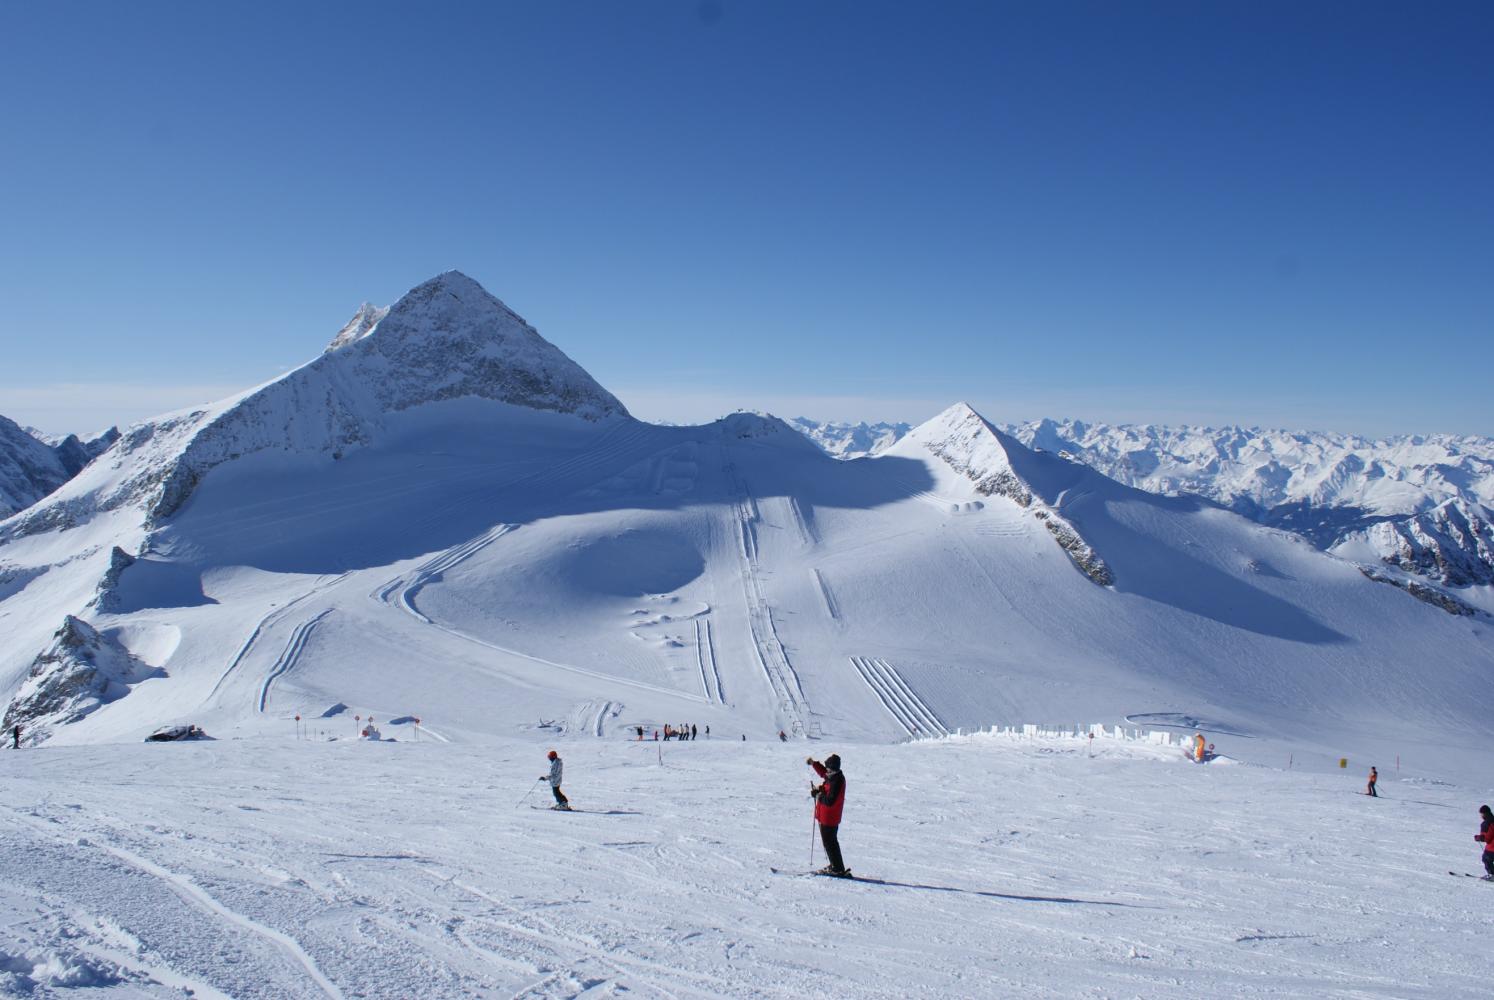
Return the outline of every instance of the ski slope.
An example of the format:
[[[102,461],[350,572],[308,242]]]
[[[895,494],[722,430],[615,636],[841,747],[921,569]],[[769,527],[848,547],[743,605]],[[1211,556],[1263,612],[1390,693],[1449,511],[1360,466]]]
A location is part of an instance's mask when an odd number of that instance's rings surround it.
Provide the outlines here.
[[[1494,968],[1485,934],[1493,886],[1445,873],[1477,870],[1476,806],[1492,792],[1383,771],[1379,801],[1358,794],[1363,776],[1308,770],[1184,761],[1177,749],[1107,741],[1010,741],[984,736],[899,744],[837,744],[849,780],[842,846],[861,883],[771,874],[809,866],[810,814],[803,744],[732,738],[644,744],[584,734],[460,743],[352,741],[350,719],[312,724],[343,739],[296,740],[288,724],[280,736],[190,744],[53,747],[0,755],[8,791],[0,815],[0,992],[18,996],[306,998],[667,997],[671,998],[1208,996],[1484,998]],[[531,808],[549,798],[538,776],[548,744],[561,750],[575,815]]]

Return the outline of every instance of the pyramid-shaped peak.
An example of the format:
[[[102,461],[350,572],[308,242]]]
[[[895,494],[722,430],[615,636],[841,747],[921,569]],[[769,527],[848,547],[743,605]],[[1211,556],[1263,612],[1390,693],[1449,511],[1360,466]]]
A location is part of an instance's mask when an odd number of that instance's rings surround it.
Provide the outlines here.
[[[444,272],[416,286],[385,310],[364,306],[334,341],[327,361],[358,372],[358,377],[390,411],[429,401],[466,396],[491,399],[533,408],[572,413],[592,419],[627,413],[622,404],[570,358],[472,278],[456,270]]]

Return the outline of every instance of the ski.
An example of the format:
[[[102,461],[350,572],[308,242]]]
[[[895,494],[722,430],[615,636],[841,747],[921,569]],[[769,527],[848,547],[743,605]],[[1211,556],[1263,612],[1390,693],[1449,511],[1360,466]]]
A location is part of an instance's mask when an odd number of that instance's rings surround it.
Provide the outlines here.
[[[794,877],[815,877],[836,878],[848,880],[861,880],[849,870],[839,875],[821,870],[793,870],[770,867],[770,873]]]
[[[1461,873],[1453,871],[1449,871],[1448,874],[1456,877],[1460,876],[1486,881],[1494,881],[1488,878],[1488,876],[1482,876],[1470,873]]]

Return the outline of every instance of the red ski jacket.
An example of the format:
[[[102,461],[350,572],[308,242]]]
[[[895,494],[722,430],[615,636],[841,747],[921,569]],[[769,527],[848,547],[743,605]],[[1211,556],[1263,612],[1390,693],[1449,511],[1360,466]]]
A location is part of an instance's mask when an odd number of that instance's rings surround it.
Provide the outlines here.
[[[822,826],[838,826],[841,820],[845,797],[846,780],[841,771],[829,771],[822,763],[812,761],[812,767],[820,777],[825,779],[816,792],[815,820]]]
[[[1476,839],[1484,842],[1484,853],[1494,853],[1494,820],[1486,820],[1481,822],[1480,833],[1476,835]]]

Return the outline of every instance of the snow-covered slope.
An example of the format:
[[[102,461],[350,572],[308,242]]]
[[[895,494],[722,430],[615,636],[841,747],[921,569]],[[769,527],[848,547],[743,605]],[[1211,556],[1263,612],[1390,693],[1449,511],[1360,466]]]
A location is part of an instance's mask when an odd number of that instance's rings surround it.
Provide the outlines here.
[[[138,425],[53,497],[0,525],[0,691],[13,695],[70,613],[163,673],[53,733],[50,745],[136,738],[160,723],[195,722],[216,733],[255,734],[299,712],[421,717],[449,739],[531,732],[599,735],[681,721],[741,732],[886,742],[996,722],[1109,720],[1153,712],[1210,720],[1259,739],[1390,746],[1435,738],[1446,745],[1484,746],[1494,724],[1468,692],[1485,684],[1494,648],[1485,615],[1451,614],[1304,542],[1193,497],[1162,497],[1118,483],[1052,451],[1033,449],[958,404],[876,456],[836,462],[779,419],[743,412],[700,427],[661,427],[634,421],[614,398],[467,278],[448,274],[417,288],[384,314],[365,308],[320,358],[276,381],[209,408]]]
[[[352,718],[311,721],[316,740],[296,740],[291,719],[273,737],[188,744],[50,748],[0,756],[7,778],[0,806],[0,994],[33,998],[293,1000],[531,998],[734,1000],[1144,997],[1153,1000],[1237,997],[1480,1000],[1489,996],[1489,885],[1445,872],[1481,872],[1473,834],[1490,782],[1454,787],[1381,759],[1380,800],[1357,794],[1372,760],[1355,753],[1348,773],[1283,753],[1268,766],[1190,765],[1175,749],[1101,739],[1011,741],[984,736],[886,746],[837,743],[811,751],[840,753],[849,782],[840,842],[858,882],[773,874],[811,866],[806,746],[728,734],[681,744],[532,734],[461,744],[399,726],[401,743],[354,743]],[[535,781],[551,745],[563,755],[572,815],[528,808],[547,794]],[[1211,735],[1227,756],[1258,741]]]

